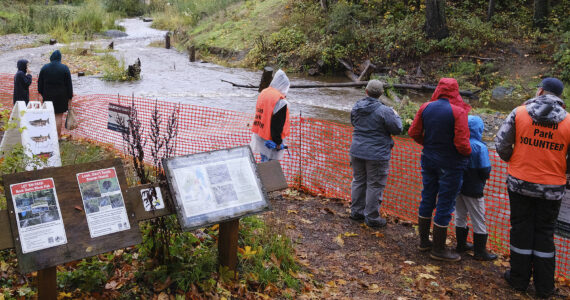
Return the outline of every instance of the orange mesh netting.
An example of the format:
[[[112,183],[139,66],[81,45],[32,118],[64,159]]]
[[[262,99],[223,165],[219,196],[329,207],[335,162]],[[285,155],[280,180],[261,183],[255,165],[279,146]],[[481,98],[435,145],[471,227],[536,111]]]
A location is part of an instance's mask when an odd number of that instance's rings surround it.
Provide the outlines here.
[[[290,186],[300,188],[309,192],[327,197],[350,200],[352,173],[349,154],[352,131],[350,126],[315,119],[291,116],[291,133],[287,142],[289,149],[281,163]],[[251,114],[180,103],[177,118],[179,124],[175,150],[176,156],[233,147],[249,144],[251,136],[249,128],[253,118],[254,106]],[[420,161],[421,147],[408,138],[396,137],[392,155],[390,174],[384,194],[382,209],[387,214],[411,221],[416,222],[422,187]],[[79,127],[69,133],[74,136],[112,145],[120,151],[125,151],[121,134],[107,129],[109,103],[130,106],[133,100],[144,129],[142,136],[146,138],[145,157],[150,160],[150,141],[149,137],[151,116],[156,104],[155,100],[107,95],[84,95],[74,97],[73,103],[79,122]],[[509,223],[510,215],[506,181],[506,164],[502,162],[494,150],[490,150],[490,157],[493,169],[485,190],[487,223],[489,235],[488,247],[493,251],[504,254],[509,254]],[[570,277],[569,255],[570,247],[567,239],[554,235],[557,249],[557,276]],[[0,75],[0,103],[11,106],[13,87],[13,75]],[[160,100],[157,107],[162,119],[161,132],[165,132],[167,118],[177,107],[176,103]],[[39,99],[35,81],[30,90],[32,100]]]

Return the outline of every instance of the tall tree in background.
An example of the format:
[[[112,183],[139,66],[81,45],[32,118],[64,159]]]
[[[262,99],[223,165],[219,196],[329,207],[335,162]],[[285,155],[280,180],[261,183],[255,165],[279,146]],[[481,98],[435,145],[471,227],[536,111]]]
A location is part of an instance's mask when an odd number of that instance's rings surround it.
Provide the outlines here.
[[[428,38],[432,39],[434,38],[440,40],[449,36],[449,31],[446,25],[445,14],[445,0],[426,0],[426,14],[425,31]]]
[[[487,19],[488,23],[490,21],[494,14],[495,7],[496,1],[494,0],[489,0],[489,2],[487,14]]]
[[[547,18],[549,13],[549,1],[547,0],[534,0],[534,9],[533,22],[535,27],[540,28],[544,28],[546,25]]]

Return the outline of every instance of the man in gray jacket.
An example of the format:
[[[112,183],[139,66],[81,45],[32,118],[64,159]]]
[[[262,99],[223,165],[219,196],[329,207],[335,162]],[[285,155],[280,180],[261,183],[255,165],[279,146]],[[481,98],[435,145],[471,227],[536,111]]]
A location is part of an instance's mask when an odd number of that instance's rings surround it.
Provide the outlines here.
[[[396,111],[380,102],[378,98],[383,94],[383,84],[377,80],[370,80],[366,88],[366,97],[358,101],[354,106],[351,112],[351,122],[354,127],[353,136],[350,152],[353,171],[351,213],[350,218],[357,221],[364,220],[369,227],[378,228],[386,225],[386,220],[380,216],[379,210],[382,200],[382,193],[386,185],[388,175],[391,152],[394,142],[391,135],[401,134],[402,128],[402,122]]]

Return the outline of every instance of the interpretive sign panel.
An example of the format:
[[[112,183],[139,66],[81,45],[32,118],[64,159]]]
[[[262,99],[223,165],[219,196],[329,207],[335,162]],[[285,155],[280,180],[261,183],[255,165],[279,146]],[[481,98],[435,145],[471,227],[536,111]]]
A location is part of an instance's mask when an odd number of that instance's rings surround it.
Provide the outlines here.
[[[115,159],[96,162],[4,175],[3,178],[12,235],[18,258],[18,264],[21,274],[43,269],[141,243],[142,239],[132,204],[123,200],[122,196],[127,187],[124,170],[120,159]],[[88,211],[88,206],[84,204],[82,190],[78,181],[80,174],[92,174],[82,179],[93,188],[93,181],[97,184],[99,195],[97,204],[98,212]],[[100,227],[95,227],[96,237],[92,237],[91,227],[86,220],[101,216],[96,222],[105,224],[107,229],[99,231]],[[40,229],[34,225],[52,229],[43,231],[47,242],[39,241],[29,245],[25,245],[24,236],[26,241],[36,238],[40,239]],[[127,220],[121,219],[122,231],[117,231],[119,222],[117,217],[113,214],[118,207],[121,212],[121,218],[126,216]],[[49,236],[54,238],[53,244],[60,235],[59,243],[46,249],[42,246],[50,245]],[[25,235],[33,228],[36,235],[29,237]],[[111,217],[99,213],[103,210],[110,213]],[[57,221],[61,221],[61,227],[57,227]],[[26,210],[25,215],[16,215]],[[54,202],[57,207],[57,216]]]
[[[76,174],[79,185],[87,219],[90,234],[92,238],[121,231],[130,229],[130,226],[122,193],[119,184],[115,168],[97,170]]]
[[[257,173],[255,161],[248,145],[235,148],[202,153],[166,159],[163,163],[168,178],[170,188],[173,195],[177,213],[182,228],[188,230],[213,224],[269,209],[269,204]]]
[[[56,191],[53,178],[38,180],[15,184],[10,185],[10,192],[12,196],[13,206],[14,206],[22,252],[27,253],[65,244],[67,240]]]
[[[127,127],[128,122],[131,108],[127,106],[123,106],[111,103],[109,103],[108,114],[108,123],[107,128],[114,131],[121,132],[126,132],[128,128]]]

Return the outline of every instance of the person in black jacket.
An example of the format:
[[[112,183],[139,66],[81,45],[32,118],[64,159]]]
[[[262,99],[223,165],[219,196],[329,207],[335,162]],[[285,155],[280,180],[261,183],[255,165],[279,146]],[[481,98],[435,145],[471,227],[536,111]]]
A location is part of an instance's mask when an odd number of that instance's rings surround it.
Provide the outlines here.
[[[73,90],[71,76],[69,69],[66,65],[61,63],[62,56],[59,50],[55,50],[50,57],[51,62],[43,66],[39,73],[38,82],[38,91],[42,96],[44,101],[52,101],[53,103],[58,133],[59,137],[61,134],[62,119],[63,113],[67,112],[73,96]]]
[[[17,60],[17,66],[18,70],[14,77],[14,85],[13,102],[15,105],[16,101],[25,101],[26,105],[28,104],[29,100],[29,87],[32,82],[32,76],[29,72],[28,67],[28,60],[24,59]]]
[[[491,171],[491,166],[487,146],[482,140],[482,135],[484,131],[484,121],[478,116],[468,116],[468,124],[470,132],[470,145],[472,150],[470,155],[469,164],[463,175],[463,182],[460,193],[456,202],[456,232],[457,244],[456,251],[460,253],[469,250],[474,249],[474,259],[487,261],[496,259],[497,255],[486,252],[486,246],[488,237],[485,219],[485,211],[484,188]],[[471,218],[474,233],[473,235],[474,245],[468,244],[467,239],[469,229],[467,225],[467,213]]]

